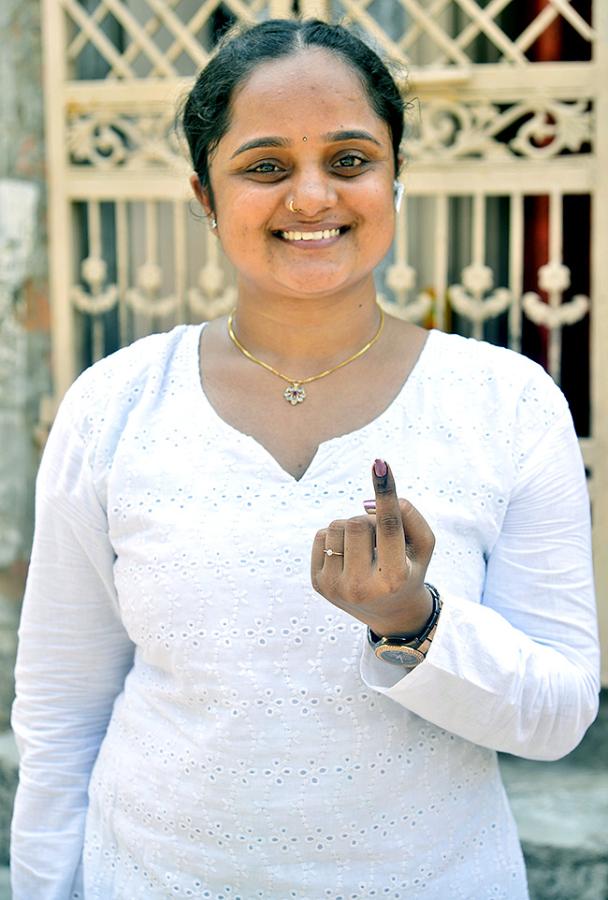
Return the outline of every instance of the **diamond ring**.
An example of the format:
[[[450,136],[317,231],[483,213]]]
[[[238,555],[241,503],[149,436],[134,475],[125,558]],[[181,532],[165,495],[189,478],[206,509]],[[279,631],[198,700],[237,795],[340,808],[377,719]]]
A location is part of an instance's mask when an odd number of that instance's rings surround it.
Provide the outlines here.
[[[338,551],[332,550],[331,548],[329,549],[324,549],[324,554],[329,557],[334,556],[339,556],[343,557],[344,553]]]

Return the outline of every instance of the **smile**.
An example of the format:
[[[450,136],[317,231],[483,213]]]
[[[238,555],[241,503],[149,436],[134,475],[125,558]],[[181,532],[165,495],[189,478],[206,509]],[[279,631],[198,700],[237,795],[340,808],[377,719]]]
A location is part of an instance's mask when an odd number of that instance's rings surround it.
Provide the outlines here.
[[[323,230],[306,232],[298,231],[280,231],[276,234],[284,240],[295,242],[302,241],[316,241],[329,240],[340,236],[343,230],[339,228],[333,228]]]

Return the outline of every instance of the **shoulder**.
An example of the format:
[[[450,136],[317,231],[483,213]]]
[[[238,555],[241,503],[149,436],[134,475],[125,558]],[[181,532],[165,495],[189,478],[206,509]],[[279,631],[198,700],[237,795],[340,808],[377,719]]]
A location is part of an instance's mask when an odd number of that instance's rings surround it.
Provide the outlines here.
[[[568,407],[561,391],[549,374],[537,363],[520,353],[479,340],[433,330],[429,335],[427,351],[430,365],[434,370],[434,379],[464,393],[469,392],[470,404],[490,404],[500,402],[511,408],[528,403],[543,418],[551,419]]]
[[[130,408],[135,407],[144,395],[162,394],[173,369],[183,356],[186,344],[195,340],[200,327],[180,325],[169,332],[146,336],[104,358],[87,369],[78,377],[66,393],[61,405],[63,417],[68,417],[84,439],[90,436],[91,431],[109,411],[115,416],[128,415]]]
[[[568,403],[560,389],[548,373],[537,363],[517,352],[474,339],[433,331],[429,336],[422,369],[426,377],[425,410],[433,409],[436,416],[458,425],[470,439],[485,442],[494,454],[502,448],[511,458],[516,468],[556,423],[573,429]]]

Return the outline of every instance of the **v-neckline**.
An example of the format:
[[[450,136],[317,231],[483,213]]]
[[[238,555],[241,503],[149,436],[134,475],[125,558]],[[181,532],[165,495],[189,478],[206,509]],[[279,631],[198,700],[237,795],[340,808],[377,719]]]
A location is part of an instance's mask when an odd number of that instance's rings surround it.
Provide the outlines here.
[[[218,428],[240,440],[246,440],[254,447],[261,459],[290,484],[297,485],[310,481],[312,471],[316,468],[322,454],[338,442],[362,436],[366,432],[379,425],[383,419],[389,415],[393,407],[401,401],[419,375],[420,371],[424,366],[430,343],[436,333],[435,329],[429,330],[423,345],[414,364],[401,385],[397,393],[384,410],[360,427],[320,442],[310,462],[298,479],[284,468],[268,449],[252,435],[236,428],[224,419],[216,410],[206,395],[202,377],[201,354],[200,350],[202,334],[207,322],[203,322],[198,326],[193,326],[192,333],[194,340],[194,353],[187,353],[194,370],[191,374],[193,385],[201,403]]]

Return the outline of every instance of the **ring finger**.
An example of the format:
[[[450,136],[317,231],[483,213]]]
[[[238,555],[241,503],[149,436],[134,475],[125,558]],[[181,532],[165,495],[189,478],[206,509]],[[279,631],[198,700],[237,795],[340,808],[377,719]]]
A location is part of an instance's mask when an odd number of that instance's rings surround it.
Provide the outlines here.
[[[339,567],[342,570],[344,562],[344,556],[345,540],[344,535],[346,522],[343,520],[338,520],[330,524],[326,531],[326,536],[324,554],[324,566],[334,570]]]

